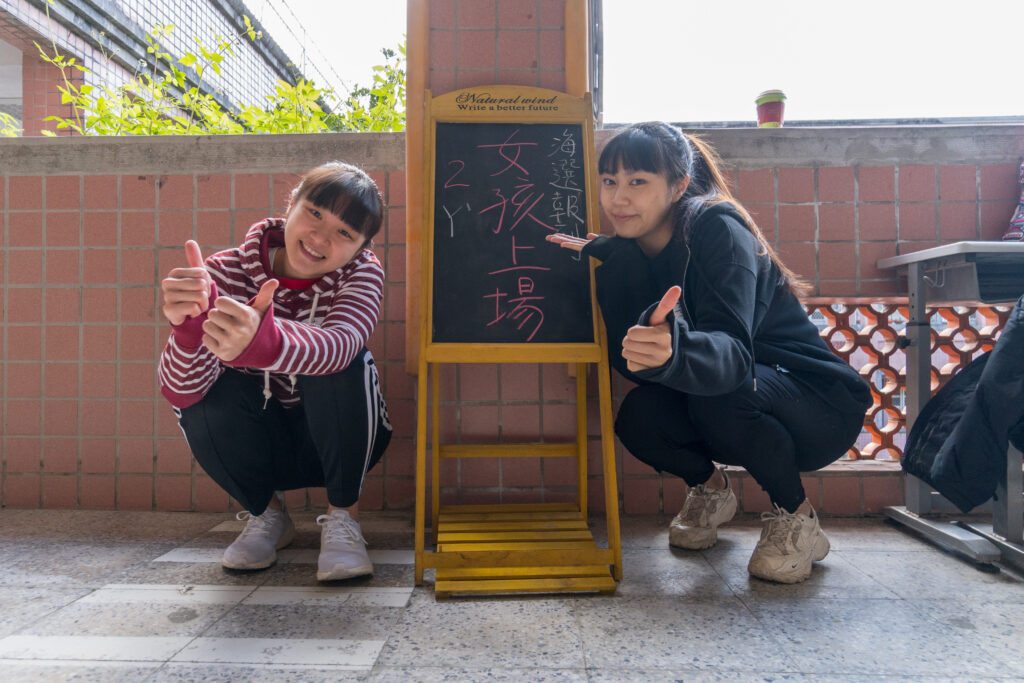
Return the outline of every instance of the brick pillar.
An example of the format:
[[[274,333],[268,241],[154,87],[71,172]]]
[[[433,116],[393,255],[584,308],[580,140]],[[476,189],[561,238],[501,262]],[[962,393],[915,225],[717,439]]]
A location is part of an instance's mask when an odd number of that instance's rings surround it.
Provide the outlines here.
[[[435,95],[461,88],[489,84],[525,85],[565,91],[565,0],[433,0],[430,4],[429,59],[428,86]]]

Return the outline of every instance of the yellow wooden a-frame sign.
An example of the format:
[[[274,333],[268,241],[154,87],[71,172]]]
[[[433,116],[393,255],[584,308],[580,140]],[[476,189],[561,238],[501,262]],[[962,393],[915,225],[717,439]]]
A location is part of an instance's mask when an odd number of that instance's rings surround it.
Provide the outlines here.
[[[425,568],[436,569],[435,595],[558,592],[613,592],[622,574],[622,562],[613,435],[610,380],[605,334],[595,296],[591,263],[590,302],[593,325],[592,341],[581,343],[434,343],[434,292],[435,142],[438,123],[556,123],[581,125],[588,222],[596,223],[597,215],[592,106],[589,94],[581,98],[539,88],[511,86],[486,86],[456,91],[432,98],[428,90],[424,174],[425,184],[423,254],[418,387],[415,531],[415,583],[421,585]],[[447,363],[566,363],[575,368],[577,418],[575,442],[561,443],[442,444],[440,438],[440,365]],[[566,503],[467,505],[440,505],[440,460],[447,458],[574,458],[577,466],[576,500]],[[596,365],[608,548],[598,547],[587,524],[587,369]],[[430,425],[430,489],[434,550],[426,550],[428,421]],[[466,102],[498,102],[498,107],[466,107]]]

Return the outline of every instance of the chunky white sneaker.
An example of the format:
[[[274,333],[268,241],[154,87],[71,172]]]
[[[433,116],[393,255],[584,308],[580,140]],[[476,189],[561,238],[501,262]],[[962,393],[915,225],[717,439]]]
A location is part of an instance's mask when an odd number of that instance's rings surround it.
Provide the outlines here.
[[[748,564],[748,570],[751,575],[762,579],[783,583],[797,583],[805,580],[810,576],[812,562],[823,560],[830,550],[829,541],[821,530],[818,517],[812,509],[811,514],[789,513],[775,504],[773,511],[761,514],[764,524],[760,538]]]
[[[317,580],[322,581],[338,580],[373,574],[373,567],[366,550],[366,542],[362,534],[360,525],[344,510],[334,510],[328,515],[320,515],[316,521],[321,527],[321,547],[318,563]]]
[[[255,516],[246,511],[239,512],[236,518],[247,522],[246,527],[230,546],[226,549],[222,559],[222,565],[227,568],[239,570],[250,570],[267,568],[276,561],[276,551],[285,547],[291,543],[295,535],[295,527],[286,510],[275,510],[268,507],[262,515]]]
[[[726,489],[714,489],[702,484],[690,489],[682,509],[675,517],[669,526],[669,545],[679,548],[699,550],[711,547],[717,542],[717,527],[733,518],[737,509],[737,501],[723,469],[722,474],[726,479]]]

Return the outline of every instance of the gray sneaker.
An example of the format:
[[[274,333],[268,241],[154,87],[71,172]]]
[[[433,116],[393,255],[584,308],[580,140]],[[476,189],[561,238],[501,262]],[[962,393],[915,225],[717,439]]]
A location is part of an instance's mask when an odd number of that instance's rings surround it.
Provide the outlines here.
[[[320,515],[316,521],[321,527],[321,548],[318,561],[317,580],[324,581],[345,579],[373,574],[373,566],[366,550],[366,542],[362,534],[360,525],[344,510],[336,509],[328,515]]]
[[[291,543],[295,535],[295,527],[286,510],[276,510],[268,508],[261,515],[255,516],[246,511],[239,512],[236,519],[247,522],[246,527],[230,546],[226,549],[222,559],[222,565],[227,568],[239,570],[265,569],[276,561],[276,551],[285,547]]]
[[[737,500],[723,469],[722,474],[726,481],[726,488],[721,490],[710,488],[702,484],[691,488],[681,510],[671,522],[669,530],[669,544],[674,547],[697,550],[712,547],[717,541],[717,530],[718,526],[733,519],[737,509]]]
[[[823,560],[830,550],[829,541],[821,530],[818,517],[812,509],[811,514],[789,513],[775,504],[773,511],[761,514],[764,521],[761,536],[748,563],[748,571],[751,575],[762,579],[783,583],[798,583],[810,577],[812,562]]]

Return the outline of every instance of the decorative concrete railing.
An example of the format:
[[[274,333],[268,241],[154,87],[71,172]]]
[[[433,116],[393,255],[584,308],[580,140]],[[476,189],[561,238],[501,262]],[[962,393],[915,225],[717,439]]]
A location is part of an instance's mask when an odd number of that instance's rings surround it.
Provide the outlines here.
[[[906,298],[885,297],[855,298],[816,297],[804,300],[805,308],[834,352],[856,369],[871,385],[874,403],[866,415],[862,435],[844,458],[850,460],[898,461],[902,456],[907,435],[905,409],[905,331],[908,312]],[[931,344],[932,368],[931,385],[934,392],[977,356],[991,349],[1013,306],[928,307],[932,325]]]

